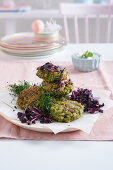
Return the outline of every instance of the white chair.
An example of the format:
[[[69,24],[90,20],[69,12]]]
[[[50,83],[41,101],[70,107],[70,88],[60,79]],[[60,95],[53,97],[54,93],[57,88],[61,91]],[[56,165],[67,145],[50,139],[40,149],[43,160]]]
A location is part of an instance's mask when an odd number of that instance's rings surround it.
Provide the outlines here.
[[[84,17],[84,29],[85,43],[88,43],[89,41],[89,24],[88,17],[91,16],[95,16],[96,18],[95,36],[95,42],[98,43],[99,43],[99,24],[100,16],[106,16],[107,14],[107,21],[106,38],[106,43],[108,43],[110,39],[111,27],[111,15],[113,15],[113,5],[107,5],[91,4],[93,5],[88,4],[84,4],[66,3],[61,3],[60,6],[60,11],[63,16],[66,40],[69,42],[69,33],[67,21],[67,18],[70,16],[74,18],[75,34],[75,43],[79,43],[79,34],[78,21],[78,17]]]

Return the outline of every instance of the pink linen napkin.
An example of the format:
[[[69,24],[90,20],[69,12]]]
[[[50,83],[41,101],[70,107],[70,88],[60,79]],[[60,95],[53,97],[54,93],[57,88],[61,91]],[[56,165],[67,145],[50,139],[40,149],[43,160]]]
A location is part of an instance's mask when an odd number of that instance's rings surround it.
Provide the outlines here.
[[[67,133],[60,133],[55,135],[52,133],[42,133],[24,129],[13,124],[9,122],[2,117],[0,115],[0,138],[5,138],[22,139],[43,140],[113,140],[113,113],[112,108],[108,110],[107,109],[107,114],[106,114],[99,119],[95,124],[90,134],[80,131],[71,132]],[[69,70],[70,77],[74,82],[75,86],[79,87],[88,88],[93,89],[91,88],[100,89],[105,89],[109,90],[113,93],[113,62],[109,61],[101,63],[100,68],[99,70],[93,72],[85,73],[79,72],[75,70],[71,62],[53,63],[65,67]],[[3,87],[8,84],[17,82],[20,80],[37,81],[41,80],[36,76],[36,68],[40,65],[44,64],[44,62],[28,62],[30,61],[24,62],[19,61],[17,62],[0,62],[0,87]]]

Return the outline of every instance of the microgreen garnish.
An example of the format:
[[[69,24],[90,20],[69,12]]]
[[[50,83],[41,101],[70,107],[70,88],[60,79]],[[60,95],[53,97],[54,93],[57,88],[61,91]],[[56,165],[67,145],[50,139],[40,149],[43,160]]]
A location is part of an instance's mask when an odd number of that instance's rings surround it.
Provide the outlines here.
[[[26,90],[29,86],[30,88],[30,86],[29,82],[28,82],[24,80],[25,81],[20,81],[19,84],[14,83],[14,84],[9,85],[9,86],[10,91],[15,95],[13,96],[18,96],[22,90],[23,91],[25,88]]]
[[[93,95],[92,90],[80,88],[76,89],[78,90],[73,90],[71,96],[70,95],[70,100],[76,101],[80,103],[84,106],[84,111],[92,114],[98,112],[103,113],[103,110],[101,109],[104,105],[104,103],[100,104],[98,99],[96,99]]]
[[[39,104],[39,107],[43,113],[48,113],[46,114],[50,113],[50,109],[53,104],[53,101],[49,93],[50,92],[46,92],[42,94]]]

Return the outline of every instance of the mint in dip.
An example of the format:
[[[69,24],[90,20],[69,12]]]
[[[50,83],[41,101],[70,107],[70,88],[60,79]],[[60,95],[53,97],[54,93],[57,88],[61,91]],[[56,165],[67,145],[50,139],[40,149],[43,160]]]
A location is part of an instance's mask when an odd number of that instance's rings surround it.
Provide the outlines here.
[[[92,58],[93,57],[93,53],[91,52],[86,51],[83,55],[79,56],[82,58],[86,58],[86,59],[90,57]]]

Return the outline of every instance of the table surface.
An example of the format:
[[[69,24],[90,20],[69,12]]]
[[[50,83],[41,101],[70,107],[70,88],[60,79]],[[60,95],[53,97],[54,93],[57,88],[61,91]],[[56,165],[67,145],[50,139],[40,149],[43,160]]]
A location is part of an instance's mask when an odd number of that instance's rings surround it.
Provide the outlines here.
[[[0,170],[18,170],[22,170],[26,169],[29,170],[33,169],[44,170],[44,169],[49,170],[69,170],[67,169],[73,170],[77,169],[78,170],[85,170],[83,169],[92,170],[101,170],[99,169],[106,170],[112,170],[113,168],[113,163],[112,159],[113,155],[113,142],[111,141],[97,141],[99,142],[93,141],[40,141],[22,140],[24,141],[18,140],[13,140],[1,139],[0,142]],[[41,59],[44,61],[71,61],[71,55],[75,52],[87,50],[96,52],[102,55],[103,60],[113,60],[113,44],[69,44],[61,54],[45,59]],[[20,61],[20,59],[13,57],[8,57],[4,55],[1,52],[0,57],[0,61],[4,60],[5,61],[13,60],[17,61],[19,60]],[[38,60],[36,58],[34,59],[25,59],[30,61],[34,60]]]
[[[71,43],[66,46],[65,46],[63,51],[59,53],[45,57],[41,58],[37,57],[27,57],[29,58],[23,57],[18,57],[5,55],[4,53],[0,52],[0,60],[7,61],[36,61],[36,60],[39,61],[46,61],[44,62],[49,61],[71,61],[71,55],[74,53],[83,52],[88,50],[89,51],[95,52],[101,54],[103,60],[113,60],[113,45],[112,43],[104,44],[106,43],[98,44],[93,44],[95,43],[89,44],[71,44]]]

